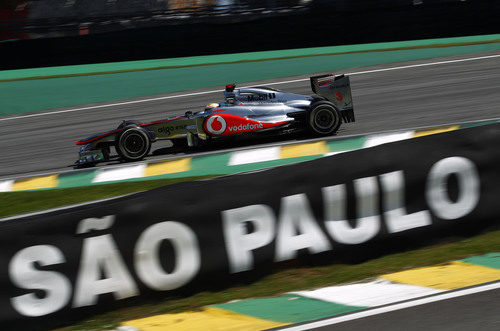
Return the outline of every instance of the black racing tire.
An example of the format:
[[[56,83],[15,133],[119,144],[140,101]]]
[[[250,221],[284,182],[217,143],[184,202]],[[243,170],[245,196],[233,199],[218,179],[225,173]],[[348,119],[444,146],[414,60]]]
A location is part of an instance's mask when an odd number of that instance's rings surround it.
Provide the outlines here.
[[[122,129],[127,126],[132,125],[137,125],[141,123],[140,121],[134,120],[123,120],[119,125],[117,128],[118,129]]]
[[[122,132],[117,135],[115,141],[115,147],[116,151],[122,160],[127,161],[137,161],[141,160],[148,155],[151,149],[151,141],[147,132],[143,129],[136,126],[132,124],[124,127]]]
[[[309,126],[313,133],[323,136],[331,135],[336,133],[341,125],[342,121],[339,111],[337,109],[330,101],[322,101],[314,102],[311,106],[309,116]]]

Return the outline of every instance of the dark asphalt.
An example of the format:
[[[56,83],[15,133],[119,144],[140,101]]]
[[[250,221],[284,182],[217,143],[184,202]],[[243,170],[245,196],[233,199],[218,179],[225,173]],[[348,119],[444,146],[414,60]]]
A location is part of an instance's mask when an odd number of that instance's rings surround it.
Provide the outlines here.
[[[390,130],[500,117],[500,57],[479,60],[352,75],[351,82],[357,123],[344,125],[339,132],[340,136]],[[168,115],[181,114],[188,110],[201,110],[205,104],[222,100],[222,92],[208,94],[78,111],[42,116],[0,121],[0,178],[7,178],[36,173],[71,170],[71,166],[76,159],[78,148],[73,143],[94,133],[115,128],[122,119],[138,119],[144,121],[160,119]],[[407,65],[499,54],[497,51],[369,67],[346,69],[341,72],[347,73]],[[287,91],[307,94],[311,93],[309,83],[304,81],[272,86]],[[306,75],[252,83],[256,85],[262,85],[271,82],[305,78]],[[153,150],[165,146],[165,141],[153,145]],[[172,95],[204,91],[198,90],[169,94]],[[169,155],[150,156],[149,159],[164,158]],[[221,89],[220,87],[205,89],[205,91]],[[241,84],[247,86],[252,84]]]
[[[463,330],[500,330],[500,289],[488,291],[474,294],[426,304],[367,317],[332,325],[309,329],[320,331],[333,330],[337,331],[348,330],[404,330],[408,331],[415,330],[437,331],[446,330],[462,331]]]

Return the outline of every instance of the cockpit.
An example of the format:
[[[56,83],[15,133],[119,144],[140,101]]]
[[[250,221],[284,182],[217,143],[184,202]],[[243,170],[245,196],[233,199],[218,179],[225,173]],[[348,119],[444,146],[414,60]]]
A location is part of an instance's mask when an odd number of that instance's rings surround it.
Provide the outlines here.
[[[212,110],[220,107],[220,104],[218,103],[212,103],[207,105],[206,105],[204,110],[206,111],[210,111]]]
[[[273,102],[277,102],[277,93],[281,91],[265,87],[255,87],[236,89],[236,84],[227,84],[224,93],[225,99],[228,104],[233,104],[237,102],[252,103]]]

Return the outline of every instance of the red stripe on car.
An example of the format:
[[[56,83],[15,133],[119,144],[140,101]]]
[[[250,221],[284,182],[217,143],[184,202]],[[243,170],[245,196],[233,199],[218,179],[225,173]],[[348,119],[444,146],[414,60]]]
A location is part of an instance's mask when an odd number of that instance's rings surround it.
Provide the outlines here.
[[[118,132],[122,130],[120,129],[116,130],[114,130],[103,134],[86,140],[83,140],[76,142],[76,145],[81,145],[86,144],[91,142],[102,138]]]
[[[279,122],[271,123],[261,122],[231,114],[222,114],[220,115],[213,115],[207,118],[204,123],[204,130],[211,135],[218,136],[239,134],[241,133],[252,132],[273,127],[280,126],[290,122]]]

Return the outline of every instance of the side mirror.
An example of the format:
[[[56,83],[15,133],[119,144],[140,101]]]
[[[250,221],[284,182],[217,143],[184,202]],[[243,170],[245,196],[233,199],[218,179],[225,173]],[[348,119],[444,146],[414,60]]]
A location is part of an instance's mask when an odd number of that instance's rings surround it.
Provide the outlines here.
[[[186,117],[189,117],[193,115],[193,112],[191,111],[186,111],[185,114]]]

